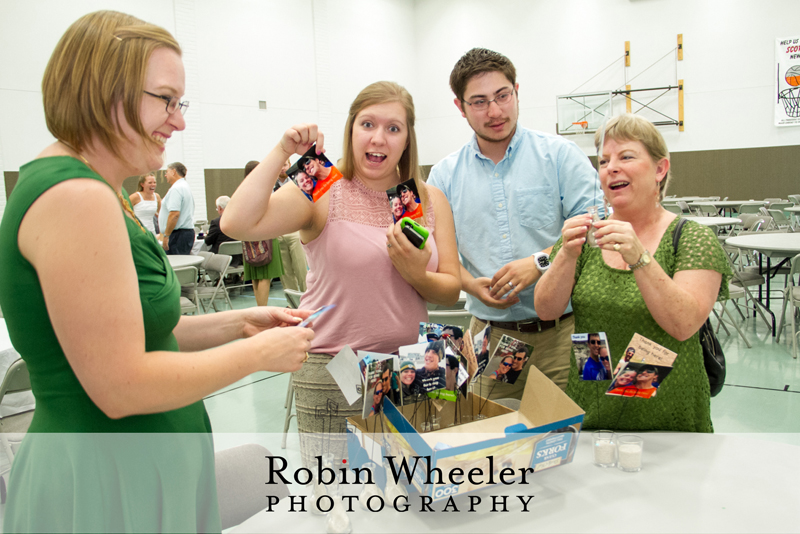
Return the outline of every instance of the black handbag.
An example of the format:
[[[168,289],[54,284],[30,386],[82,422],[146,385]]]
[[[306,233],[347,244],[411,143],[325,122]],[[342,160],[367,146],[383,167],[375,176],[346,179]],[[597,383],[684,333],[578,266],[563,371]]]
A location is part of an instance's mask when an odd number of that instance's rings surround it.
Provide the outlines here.
[[[713,330],[710,320],[708,318],[699,330],[699,339],[702,349],[705,369],[709,380],[711,397],[716,396],[722,389],[726,375],[725,358],[720,344]],[[683,226],[688,220],[681,218],[678,222],[673,235],[673,249],[677,253],[678,244]]]

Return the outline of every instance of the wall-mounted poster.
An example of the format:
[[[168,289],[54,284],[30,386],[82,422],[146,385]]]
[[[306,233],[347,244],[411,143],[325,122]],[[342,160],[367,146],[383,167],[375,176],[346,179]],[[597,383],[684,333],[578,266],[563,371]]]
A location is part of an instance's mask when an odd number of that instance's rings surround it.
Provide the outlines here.
[[[776,38],[776,73],[775,106],[775,126],[795,126],[800,125],[800,37]]]

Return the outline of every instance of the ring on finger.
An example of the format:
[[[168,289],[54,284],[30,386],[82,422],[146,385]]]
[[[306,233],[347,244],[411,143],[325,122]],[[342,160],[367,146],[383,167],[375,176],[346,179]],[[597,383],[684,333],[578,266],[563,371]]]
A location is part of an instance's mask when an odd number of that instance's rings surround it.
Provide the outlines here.
[[[388,243],[387,241],[387,248],[391,248],[392,247],[391,243]]]
[[[618,252],[619,251],[621,247],[619,243],[615,243],[613,246],[613,249]]]
[[[507,285],[513,290],[515,287],[515,286],[510,280],[508,283],[507,281]]]

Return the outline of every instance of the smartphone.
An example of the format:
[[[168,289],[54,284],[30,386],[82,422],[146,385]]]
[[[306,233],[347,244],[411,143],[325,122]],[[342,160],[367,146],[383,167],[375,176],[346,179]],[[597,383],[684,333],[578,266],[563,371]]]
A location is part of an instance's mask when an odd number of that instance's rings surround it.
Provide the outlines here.
[[[407,217],[401,218],[401,229],[402,231],[413,245],[422,250],[429,235],[429,231],[424,227],[420,225],[413,220]]]

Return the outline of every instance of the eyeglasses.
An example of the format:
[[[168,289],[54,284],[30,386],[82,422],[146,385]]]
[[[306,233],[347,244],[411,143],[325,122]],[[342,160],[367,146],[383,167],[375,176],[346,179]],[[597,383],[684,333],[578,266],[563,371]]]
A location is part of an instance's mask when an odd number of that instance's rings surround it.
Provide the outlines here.
[[[480,111],[488,109],[490,104],[493,102],[499,106],[503,106],[509,103],[514,92],[509,90],[508,92],[504,92],[498,95],[493,99],[477,99],[470,102],[470,101],[463,100],[463,102],[471,106],[475,111]]]
[[[518,361],[522,361],[525,359],[522,357],[514,357],[514,360]]]
[[[502,362],[502,365],[505,366],[510,367],[512,364],[509,362]]]
[[[602,345],[602,341],[600,340],[593,339],[589,341],[589,344],[598,345]]]
[[[185,115],[186,111],[189,106],[189,102],[185,101],[181,102],[175,97],[155,94],[145,90],[143,92],[148,95],[162,100],[166,103],[166,110],[168,114],[172,114],[178,109],[180,109],[182,115]]]
[[[607,361],[609,360],[609,357],[600,357],[600,360]]]

